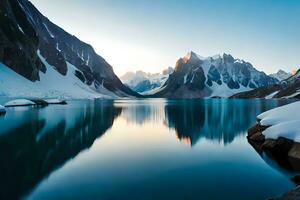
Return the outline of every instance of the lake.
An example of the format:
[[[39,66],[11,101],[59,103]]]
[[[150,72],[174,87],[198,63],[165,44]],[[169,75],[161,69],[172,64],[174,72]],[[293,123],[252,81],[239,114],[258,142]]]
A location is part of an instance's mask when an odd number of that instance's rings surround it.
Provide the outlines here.
[[[41,108],[31,107],[9,108],[7,114],[0,117],[0,177],[1,199],[121,199],[264,199],[278,196],[296,186],[290,179],[290,172],[284,170],[269,159],[259,155],[248,142],[246,137],[247,129],[254,125],[258,114],[275,107],[288,103],[287,101],[265,100],[206,99],[200,100],[176,100],[154,99],[152,100],[100,100],[70,101],[68,105],[53,105]]]

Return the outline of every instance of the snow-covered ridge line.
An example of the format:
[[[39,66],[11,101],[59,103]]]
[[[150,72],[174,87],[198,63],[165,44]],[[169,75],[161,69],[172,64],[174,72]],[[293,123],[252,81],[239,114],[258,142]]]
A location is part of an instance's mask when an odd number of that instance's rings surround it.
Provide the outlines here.
[[[218,97],[228,98],[235,94],[252,90],[256,88],[275,84],[279,82],[277,79],[270,77],[263,72],[261,72],[255,69],[252,64],[241,59],[234,58],[232,55],[228,54],[219,55],[208,57],[200,56],[192,51],[183,57],[177,60],[175,70],[169,77],[164,86],[167,87],[152,95],[154,97],[177,98],[195,98]]]
[[[169,67],[161,73],[147,73],[142,71],[132,72],[128,72],[122,76],[120,78],[124,84],[128,86],[133,90],[140,93],[145,94],[151,93],[159,88],[164,85],[164,84],[167,80],[169,76],[174,70],[173,68]]]

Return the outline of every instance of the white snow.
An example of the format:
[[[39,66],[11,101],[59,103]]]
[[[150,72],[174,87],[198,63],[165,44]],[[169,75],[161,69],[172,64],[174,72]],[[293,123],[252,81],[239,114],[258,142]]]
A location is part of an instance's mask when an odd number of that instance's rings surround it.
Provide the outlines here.
[[[277,94],[278,94],[279,91],[276,91],[266,96],[265,99],[271,99]]]
[[[187,73],[184,77],[184,84],[186,84],[187,80],[187,78],[188,74]]]
[[[0,114],[3,113],[7,112],[6,111],[4,106],[0,105]]]
[[[289,121],[280,123],[276,125],[270,127],[263,132],[263,133],[267,139],[278,139],[279,137],[283,137],[294,141],[296,142],[300,142],[300,128],[299,123],[300,125],[300,120],[296,120],[292,121]]]
[[[59,45],[60,44],[56,43],[56,49],[60,52],[62,51],[59,49]]]
[[[281,97],[285,99],[293,98],[300,94],[300,90],[297,90],[295,93],[288,96],[287,96]]]
[[[284,122],[296,120],[300,119],[300,101],[293,103],[283,106],[270,110],[259,115],[257,118],[261,120],[260,123],[264,126],[270,126],[278,124]]]
[[[13,100],[6,103],[5,106],[6,107],[22,106],[25,106],[36,105],[35,103],[29,100],[25,99],[15,99],[17,100]]]
[[[300,107],[300,101],[293,103],[273,109],[269,111],[265,112],[258,116],[258,117],[261,121],[260,120],[261,125],[266,126],[271,126],[262,133],[267,137],[265,138],[273,139],[277,139],[278,137],[282,137],[293,140],[293,141],[300,142],[300,111],[299,113]]]
[[[216,96],[226,98],[233,96],[233,95],[241,92],[245,92],[251,90],[251,88],[245,87],[244,88],[241,84],[239,89],[230,89],[227,84],[223,83],[222,85],[218,85],[217,83],[213,82],[213,84],[210,88],[212,92],[213,93],[209,96],[212,97]]]
[[[167,72],[166,74],[162,73],[147,73],[142,71],[139,71],[135,72],[128,72],[124,75],[120,77],[120,78],[124,84],[125,84],[132,88],[136,87],[139,84],[144,81],[149,80],[151,84],[156,85],[158,85],[158,87],[153,88],[150,90],[148,90],[141,93],[146,94],[151,94],[165,84],[169,76],[169,75]],[[168,72],[171,73],[172,73],[170,69]]]
[[[67,62],[68,70],[66,77],[62,75],[55,70],[53,66],[49,65],[43,57],[37,52],[42,61],[46,65],[47,71],[45,74],[40,71],[40,81],[32,82],[20,75],[15,72],[8,67],[1,63],[0,64],[0,96],[3,96],[17,98],[23,97],[47,98],[70,99],[82,99],[105,98],[112,98],[112,93],[104,88],[100,88],[96,89],[85,84],[78,79],[75,75],[75,71],[76,67]]]
[[[24,34],[25,34],[23,30],[19,25],[18,23],[17,25],[19,30]]]
[[[90,59],[90,55],[88,53],[88,57],[86,61],[86,65],[89,66]]]
[[[280,70],[276,73],[268,75],[270,76],[277,79],[277,80],[282,81],[289,78],[289,76],[290,78],[292,74],[290,73],[288,73],[282,70]]]
[[[50,36],[50,37],[54,38],[55,37],[51,31],[49,29],[45,23],[43,23],[43,24]]]
[[[55,99],[45,99],[45,101],[49,104],[58,104],[63,102],[65,100]]]

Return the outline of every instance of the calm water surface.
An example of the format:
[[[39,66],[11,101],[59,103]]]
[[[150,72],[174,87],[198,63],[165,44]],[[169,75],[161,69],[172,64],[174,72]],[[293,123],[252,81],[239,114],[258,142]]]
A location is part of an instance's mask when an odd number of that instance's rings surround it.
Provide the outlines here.
[[[264,111],[286,103],[272,100],[221,100],[217,99],[197,100],[173,100],[155,99],[157,100],[73,101],[65,106],[56,105],[43,108],[10,108],[5,116],[0,116],[0,199],[37,199],[41,200],[52,199],[234,199],[264,199],[277,196],[296,186],[290,180],[290,175],[271,161],[263,158],[248,144],[246,137],[247,129],[255,123],[256,116]]]

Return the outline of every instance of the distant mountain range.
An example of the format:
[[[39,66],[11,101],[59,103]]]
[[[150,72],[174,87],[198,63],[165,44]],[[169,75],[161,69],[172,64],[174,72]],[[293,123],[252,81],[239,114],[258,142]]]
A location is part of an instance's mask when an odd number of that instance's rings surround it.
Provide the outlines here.
[[[191,98],[214,97],[229,97],[237,93],[247,91],[264,86],[273,85],[279,82],[277,79],[267,75],[263,72],[260,72],[253,67],[251,63],[245,61],[240,59],[236,59],[229,54],[218,55],[211,57],[202,57],[193,52],[189,52],[187,55],[177,61],[174,73],[171,74],[163,86],[159,89],[150,97],[179,98]]]
[[[282,70],[280,70],[276,73],[268,75],[270,76],[277,79],[278,81],[282,81],[290,77],[291,76],[293,75],[290,73],[288,73]]]
[[[44,16],[27,0],[1,0],[0,7],[0,62],[2,70],[1,79],[0,94],[14,96],[20,92],[26,96],[57,96],[78,98],[79,97],[95,97],[110,96],[114,97],[141,96],[133,91],[124,85],[114,73],[112,67],[100,56],[96,54],[94,50],[90,45],[83,42],[74,36],[68,33],[50,21]],[[13,79],[17,80],[18,84],[14,85],[14,81],[8,80],[12,78],[13,72],[17,73]],[[14,92],[10,91],[7,92],[7,88],[14,88]],[[3,69],[8,67],[13,71]],[[32,88],[26,92],[27,88]]]
[[[258,88],[254,90],[237,94],[232,97],[233,98],[264,98],[268,99],[275,98],[295,98],[300,99],[300,68],[295,74],[291,76],[277,84],[269,86]]]
[[[133,90],[142,94],[147,94],[155,92],[155,90],[159,88],[165,83],[168,78],[170,74],[174,72],[174,68],[170,67],[166,69],[161,73],[147,73],[142,71],[132,72],[128,72],[122,76],[120,78],[124,84],[131,88]]]

